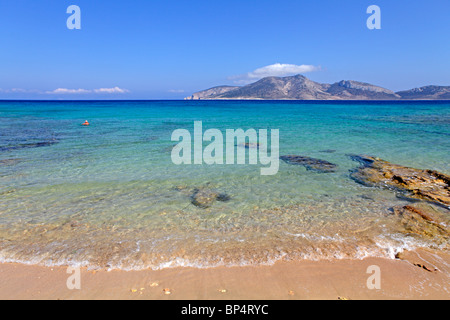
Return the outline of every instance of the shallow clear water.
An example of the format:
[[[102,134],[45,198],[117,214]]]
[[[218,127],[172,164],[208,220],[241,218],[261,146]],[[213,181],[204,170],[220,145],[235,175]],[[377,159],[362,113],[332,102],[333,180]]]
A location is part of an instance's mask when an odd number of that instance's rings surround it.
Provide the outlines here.
[[[128,269],[157,268],[185,265],[204,267],[221,265],[264,264],[281,259],[361,258],[367,256],[390,256],[402,248],[424,246],[447,248],[449,243],[437,243],[405,234],[389,209],[408,201],[391,191],[362,186],[349,177],[350,170],[359,166],[347,154],[370,154],[401,165],[437,170],[450,175],[450,103],[347,103],[150,101],[146,102],[0,102],[0,261],[15,261],[53,265],[66,264]],[[339,166],[334,173],[319,173],[282,162],[276,176],[260,176],[260,165],[174,165],[171,160],[171,134],[176,129],[187,129],[192,132],[194,121],[202,121],[204,130],[215,128],[225,133],[225,129],[280,129],[280,155],[295,154],[326,160]],[[217,201],[207,210],[191,204],[191,196],[196,189],[209,189],[229,195],[228,202]],[[88,128],[80,125],[87,119],[92,124]]]

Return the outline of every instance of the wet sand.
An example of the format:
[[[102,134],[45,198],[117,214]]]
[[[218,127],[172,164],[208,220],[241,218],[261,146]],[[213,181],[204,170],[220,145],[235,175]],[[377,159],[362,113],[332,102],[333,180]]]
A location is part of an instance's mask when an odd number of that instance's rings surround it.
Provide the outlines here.
[[[217,268],[205,269],[183,268],[166,269],[158,271],[95,271],[81,270],[81,290],[68,290],[66,283],[70,275],[65,267],[57,267],[53,268],[15,264],[0,264],[0,299],[104,299],[197,300],[257,300],[322,299],[326,300],[349,299],[450,299],[450,254],[437,254],[422,250],[402,255],[404,260],[392,260],[380,258],[370,258],[363,260],[280,262],[272,266]],[[381,272],[381,289],[368,290],[367,281],[371,274],[367,273],[368,266],[377,265]],[[165,288],[170,289],[170,296],[163,292]]]

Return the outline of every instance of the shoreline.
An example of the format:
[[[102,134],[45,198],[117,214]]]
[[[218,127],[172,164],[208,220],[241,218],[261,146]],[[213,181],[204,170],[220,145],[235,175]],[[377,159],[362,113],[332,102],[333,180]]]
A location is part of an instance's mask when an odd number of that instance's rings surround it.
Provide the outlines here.
[[[85,268],[81,268],[81,289],[68,290],[67,279],[71,276],[65,267],[47,267],[10,263],[0,264],[0,299],[39,300],[110,300],[114,299],[127,300],[317,300],[330,300],[345,299],[354,300],[367,299],[371,300],[434,299],[450,300],[450,253],[436,253],[425,250],[418,250],[413,252],[405,252],[400,259],[368,258],[361,260],[308,261],[278,262],[270,266],[220,267],[206,269],[186,268],[172,268],[160,270],[126,271],[89,271]],[[381,289],[370,290],[366,285],[371,274],[367,272],[370,266],[378,266],[380,270]],[[169,289],[171,294],[165,294],[164,289]]]

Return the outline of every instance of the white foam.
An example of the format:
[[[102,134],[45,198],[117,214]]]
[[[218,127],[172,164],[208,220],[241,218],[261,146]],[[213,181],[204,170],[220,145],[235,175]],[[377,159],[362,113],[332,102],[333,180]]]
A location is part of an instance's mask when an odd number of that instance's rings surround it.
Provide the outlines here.
[[[352,259],[361,260],[371,257],[380,257],[394,259],[397,254],[406,250],[410,250],[437,245],[403,234],[386,234],[375,237],[372,245],[355,245],[354,250],[349,247],[339,249],[339,244],[343,243],[348,246],[350,239],[345,239],[338,235],[330,236],[285,233],[294,237],[306,239],[311,244],[303,248],[293,249],[293,251],[286,252],[281,249],[274,248],[274,254],[269,254],[264,258],[246,259],[242,258],[238,260],[228,261],[225,257],[188,259],[180,257],[172,258],[168,257],[166,262],[161,256],[162,261],[145,263],[132,257],[137,253],[141,253],[143,242],[152,240],[140,240],[136,242],[136,248],[133,252],[119,260],[109,261],[106,265],[109,270],[122,270],[126,271],[147,270],[159,270],[175,268],[191,268],[204,269],[222,267],[258,266],[264,265],[269,266],[283,260],[290,261],[307,260],[311,261]],[[42,253],[30,258],[23,258],[19,251],[15,254],[6,249],[0,251],[0,263],[18,263],[28,265],[40,265],[50,267],[61,267],[65,266],[78,267],[84,267],[90,269],[100,269],[106,267],[93,264],[88,258],[78,260],[61,258],[55,259],[49,257],[49,253]],[[327,250],[326,243],[338,244]],[[65,250],[60,250],[61,255]],[[357,243],[357,239],[352,239]]]
[[[397,254],[406,251],[410,251],[415,250],[419,248],[426,248],[432,245],[411,236],[399,234],[392,234],[390,235],[381,235],[375,238],[375,244],[386,253],[386,256],[391,259],[395,259]]]

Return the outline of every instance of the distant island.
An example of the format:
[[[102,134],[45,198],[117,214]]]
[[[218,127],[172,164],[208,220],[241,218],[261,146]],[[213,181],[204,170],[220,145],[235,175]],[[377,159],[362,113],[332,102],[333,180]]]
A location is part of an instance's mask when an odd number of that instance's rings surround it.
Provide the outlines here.
[[[302,75],[296,75],[285,77],[267,77],[249,85],[241,86],[219,86],[194,93],[192,96],[185,98],[185,100],[450,100],[450,86],[426,86],[409,90],[397,92],[367,83],[349,80],[345,80],[331,84],[322,84],[311,80]]]

